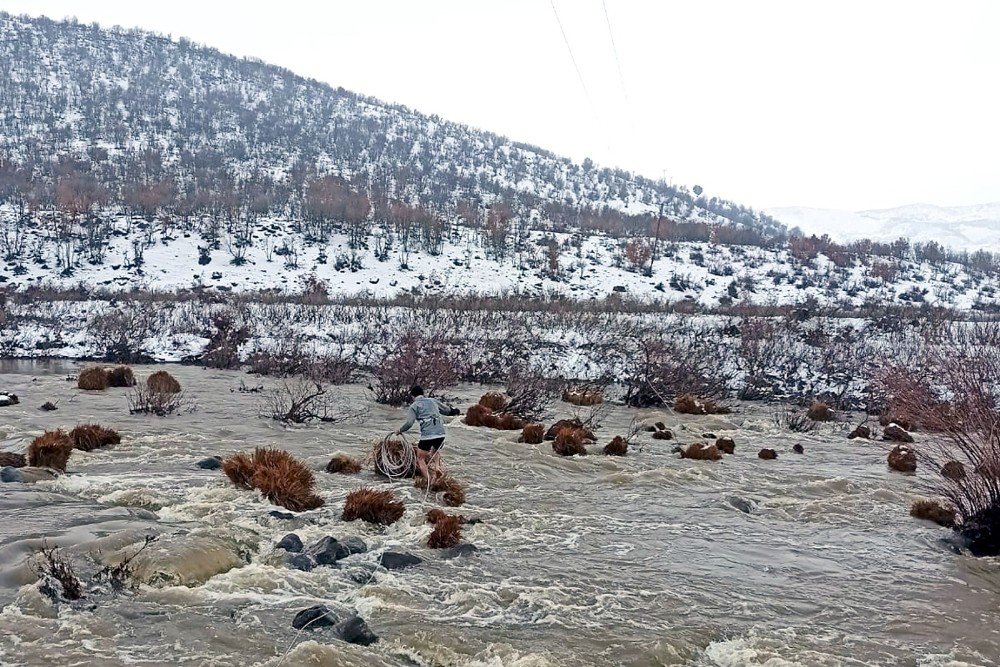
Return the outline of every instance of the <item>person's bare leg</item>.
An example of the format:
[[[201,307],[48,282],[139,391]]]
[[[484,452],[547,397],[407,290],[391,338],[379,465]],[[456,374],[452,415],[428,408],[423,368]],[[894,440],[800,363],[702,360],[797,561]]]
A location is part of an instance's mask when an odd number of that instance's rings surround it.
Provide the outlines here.
[[[427,454],[424,450],[418,449],[417,452],[417,466],[420,473],[428,482],[428,487],[430,484],[430,475],[427,463]]]
[[[440,447],[438,449],[432,452],[430,457],[429,466],[435,476],[443,476],[443,471],[441,466],[442,460],[441,458],[442,454]]]

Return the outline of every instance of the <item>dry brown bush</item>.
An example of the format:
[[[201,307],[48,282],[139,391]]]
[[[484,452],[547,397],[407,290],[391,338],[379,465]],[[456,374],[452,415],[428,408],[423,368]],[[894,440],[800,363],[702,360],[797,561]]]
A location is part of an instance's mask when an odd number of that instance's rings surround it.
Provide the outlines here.
[[[578,406],[591,406],[603,403],[604,398],[602,390],[597,387],[585,386],[571,387],[567,388],[563,393],[562,400],[571,404]]]
[[[107,371],[108,380],[110,387],[124,388],[131,387],[136,384],[136,380],[132,370],[129,366],[121,365]]]
[[[524,421],[509,413],[506,413],[498,416],[495,428],[502,430],[522,430],[524,427]]]
[[[67,463],[73,450],[73,444],[69,436],[62,430],[47,431],[32,441],[27,450],[27,460],[29,465],[35,467],[46,467],[65,472]]]
[[[402,502],[396,501],[392,492],[388,490],[378,490],[368,487],[363,487],[350,493],[345,500],[342,516],[342,520],[347,521],[361,520],[378,525],[390,525],[400,519],[406,511]]]
[[[669,440],[673,439],[673,433],[669,430],[657,430],[652,433],[652,438],[658,440]]]
[[[478,404],[492,412],[501,412],[507,404],[508,400],[502,393],[493,391],[483,394],[479,399]]]
[[[895,446],[889,453],[887,459],[888,466],[894,470],[907,473],[912,473],[916,472],[917,466],[917,456],[915,451],[911,448],[903,444]]]
[[[918,499],[912,503],[910,513],[915,518],[932,521],[942,526],[950,528],[954,528],[956,524],[957,512],[953,507],[948,507],[936,500],[924,499]]]
[[[605,446],[603,450],[603,455],[618,456],[627,456],[628,444],[624,437],[616,436],[612,441]]]
[[[966,474],[965,467],[959,461],[947,461],[941,468],[940,474],[947,479],[954,482],[958,482],[965,478]]]
[[[553,451],[560,456],[586,455],[586,450],[583,443],[586,438],[586,432],[581,428],[562,428],[556,435],[553,441]]]
[[[89,451],[106,446],[119,444],[121,441],[119,434],[114,430],[95,424],[86,424],[77,426],[69,432],[69,436],[73,443],[75,448],[84,451]]]
[[[293,511],[304,511],[318,508],[324,504],[323,500],[313,492],[314,474],[308,467],[286,451],[270,448],[256,448],[252,454],[239,453],[229,457],[223,463],[222,470],[235,486],[246,490],[257,489],[271,502]]]
[[[434,549],[450,548],[458,545],[461,541],[461,517],[450,515],[445,515],[438,518],[434,523],[434,527],[428,539],[428,547]]]
[[[11,452],[0,452],[0,467],[12,467],[19,468],[27,465],[27,461],[24,455]]]
[[[532,423],[524,426],[522,430],[522,434],[519,439],[519,442],[530,444],[541,444],[544,439],[544,425],[540,423]]]
[[[84,369],[79,373],[77,385],[79,389],[93,391],[105,390],[110,386],[108,373],[104,368],[95,366]]]
[[[700,398],[688,393],[680,395],[675,399],[673,408],[676,413],[687,414],[702,415],[711,414],[727,414],[730,412],[729,408],[710,398]]]
[[[709,460],[716,461],[722,459],[723,455],[715,445],[707,445],[703,443],[692,443],[680,451],[681,459]]]
[[[820,401],[813,401],[807,410],[806,415],[810,420],[821,422],[830,421],[834,419],[834,415],[833,411],[827,403]]]
[[[362,469],[362,465],[358,460],[344,453],[337,453],[331,458],[326,467],[326,472],[330,473],[349,474],[358,474]]]
[[[773,460],[777,458],[777,453],[774,449],[770,448],[762,448],[758,453],[758,458],[766,460]]]
[[[496,428],[499,421],[498,417],[492,413],[490,409],[480,404],[476,404],[469,407],[466,413],[465,422],[468,426],[481,427]]]
[[[717,448],[725,454],[732,455],[735,453],[735,441],[731,438],[725,437],[721,437],[717,439],[715,444]]]
[[[171,374],[166,371],[161,370],[153,373],[147,378],[146,385],[149,391],[154,393],[169,394],[177,394],[181,392],[181,385]]]

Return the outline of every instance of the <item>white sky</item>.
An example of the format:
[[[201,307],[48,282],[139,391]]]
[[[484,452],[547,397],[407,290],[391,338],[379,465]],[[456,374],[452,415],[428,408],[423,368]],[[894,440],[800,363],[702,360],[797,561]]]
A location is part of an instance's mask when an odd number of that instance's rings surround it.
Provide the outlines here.
[[[137,26],[191,39],[239,55],[250,55],[330,83],[529,142],[569,156],[667,178],[757,207],[796,205],[857,210],[919,202],[953,205],[1000,200],[1000,1],[830,0],[695,0],[675,1],[605,0],[628,96],[618,76],[602,0],[553,0],[589,91],[589,102],[575,72],[549,0],[361,0],[256,2],[223,0],[144,2],[117,0],[0,0],[1,10],[112,25]]]

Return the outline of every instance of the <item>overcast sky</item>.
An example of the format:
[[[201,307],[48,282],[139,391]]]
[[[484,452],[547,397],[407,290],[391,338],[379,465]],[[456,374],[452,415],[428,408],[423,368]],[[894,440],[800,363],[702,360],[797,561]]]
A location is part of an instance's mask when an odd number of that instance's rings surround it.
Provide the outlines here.
[[[319,80],[510,136],[569,156],[667,178],[757,207],[797,205],[858,210],[919,202],[952,205],[1000,201],[1000,1],[845,0],[698,0],[659,2],[632,0],[562,0],[551,0],[349,0],[258,2],[219,0],[144,2],[117,0],[0,0],[4,11],[150,29],[192,39],[232,53],[254,56]]]

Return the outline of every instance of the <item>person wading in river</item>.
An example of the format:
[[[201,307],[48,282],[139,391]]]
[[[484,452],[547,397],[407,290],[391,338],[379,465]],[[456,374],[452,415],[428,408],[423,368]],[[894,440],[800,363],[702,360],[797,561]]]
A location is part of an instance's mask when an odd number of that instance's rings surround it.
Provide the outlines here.
[[[450,408],[436,399],[424,396],[423,388],[415,384],[410,391],[412,401],[407,411],[407,420],[393,435],[400,435],[409,430],[415,422],[419,424],[420,435],[417,454],[417,468],[430,485],[431,479],[430,473],[432,468],[435,475],[440,474],[440,451],[445,439],[445,427],[441,415],[454,416],[460,414],[459,410]]]

